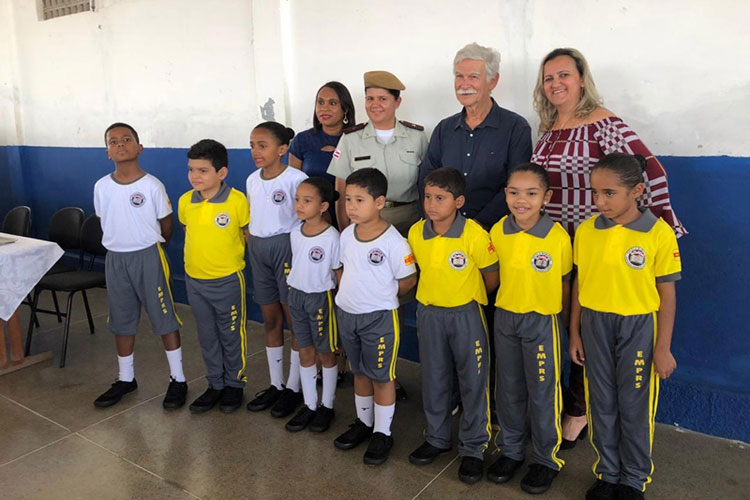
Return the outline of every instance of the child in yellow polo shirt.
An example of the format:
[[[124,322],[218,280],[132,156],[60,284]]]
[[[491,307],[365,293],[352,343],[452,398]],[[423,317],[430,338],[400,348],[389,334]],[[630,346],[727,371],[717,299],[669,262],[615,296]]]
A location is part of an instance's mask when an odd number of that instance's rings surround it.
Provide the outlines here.
[[[196,320],[198,337],[207,371],[208,389],[189,406],[192,413],[201,413],[209,410],[219,403],[221,412],[234,412],[242,404],[247,352],[245,287],[244,269],[245,236],[249,222],[249,205],[244,194],[224,183],[228,170],[228,157],[226,148],[215,140],[205,139],[193,145],[188,152],[188,178],[194,189],[183,194],[179,200],[178,216],[185,229],[185,249],[184,254],[188,300]]]
[[[598,456],[593,468],[597,481],[587,492],[586,500],[642,500],[653,471],[651,454],[660,378],[668,378],[677,366],[670,347],[676,306],[675,281],[680,279],[681,269],[680,253],[675,235],[670,226],[647,210],[638,210],[637,201],[644,191],[643,175],[647,162],[642,156],[613,153],[601,159],[591,170],[590,181],[594,201],[600,213],[581,224],[575,234],[574,257],[578,273],[573,285],[570,333],[570,353],[574,363],[583,364],[590,437]]]
[[[453,372],[457,370],[463,411],[459,428],[459,454],[462,458],[458,477],[470,485],[480,480],[483,473],[483,455],[491,435],[488,384],[490,364],[488,334],[482,306],[487,304],[487,291],[497,287],[497,256],[486,231],[477,223],[460,215],[457,211],[464,205],[465,179],[457,170],[444,167],[434,171],[425,178],[424,209],[426,218],[411,226],[408,239],[420,271],[416,297],[418,302],[417,323],[422,374],[423,403],[427,424],[426,441],[409,456],[414,465],[430,464],[438,455],[451,450],[451,403]]]
[[[499,221],[490,231],[491,240],[497,251],[500,268],[500,287],[497,295],[494,328],[498,396],[497,405],[500,426],[501,456],[488,470],[488,478],[495,483],[507,483],[522,464],[526,455],[526,415],[529,408],[533,463],[521,482],[521,489],[532,494],[539,494],[548,490],[564,462],[556,455],[562,440],[560,416],[562,409],[560,316],[567,317],[570,300],[570,281],[572,269],[572,251],[570,238],[560,224],[552,221],[542,208],[551,198],[548,175],[543,167],[534,163],[524,163],[512,168],[505,190],[507,204],[511,213]]]

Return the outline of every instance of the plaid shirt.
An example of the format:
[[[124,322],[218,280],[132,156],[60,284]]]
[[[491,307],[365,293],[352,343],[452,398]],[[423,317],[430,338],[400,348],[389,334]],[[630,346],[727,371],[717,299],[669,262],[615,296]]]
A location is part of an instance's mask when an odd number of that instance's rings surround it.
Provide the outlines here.
[[[591,167],[608,153],[618,152],[643,155],[647,160],[647,169],[644,173],[645,191],[638,203],[640,207],[648,207],[657,217],[661,217],[672,227],[678,238],[687,233],[671,207],[665,170],[658,160],[647,148],[632,129],[619,118],[612,116],[579,128],[546,131],[536,145],[530,161],[540,164],[548,171],[553,197],[545,209],[552,219],[561,223],[572,237],[579,224],[598,212],[592,198],[589,177]]]

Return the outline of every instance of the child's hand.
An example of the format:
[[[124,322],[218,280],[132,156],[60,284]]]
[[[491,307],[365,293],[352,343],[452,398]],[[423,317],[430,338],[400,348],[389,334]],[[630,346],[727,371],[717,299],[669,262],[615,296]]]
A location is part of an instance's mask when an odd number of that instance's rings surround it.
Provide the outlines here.
[[[661,379],[667,379],[677,367],[676,361],[669,349],[655,349],[653,358],[654,368]]]
[[[569,341],[569,353],[573,362],[581,366],[584,364],[585,358],[582,341],[579,334],[571,334]]]

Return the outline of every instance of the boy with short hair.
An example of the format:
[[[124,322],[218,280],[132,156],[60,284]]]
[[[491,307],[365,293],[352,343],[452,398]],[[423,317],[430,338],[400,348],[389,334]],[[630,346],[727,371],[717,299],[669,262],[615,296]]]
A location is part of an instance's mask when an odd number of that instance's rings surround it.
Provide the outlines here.
[[[183,372],[180,338],[178,329],[181,323],[175,312],[171,289],[169,265],[163,247],[171,237],[173,228],[172,208],[163,184],[155,177],[139,168],[138,157],[143,150],[135,129],[126,123],[114,123],[105,130],[106,155],[115,163],[115,171],[97,181],[94,188],[94,204],[96,213],[101,219],[103,234],[102,244],[108,251],[105,261],[105,269],[109,310],[108,327],[115,337],[119,369],[119,376],[109,389],[94,401],[96,407],[107,407],[116,404],[126,394],[138,388],[134,375],[133,349],[142,304],[148,314],[154,334],[161,336],[170,368],[170,382],[163,403],[164,408],[178,408],[184,405],[187,392],[187,383]]]
[[[490,367],[488,333],[482,307],[488,303],[487,292],[498,286],[498,259],[487,232],[473,220],[464,218],[458,211],[464,204],[465,180],[456,169],[444,167],[431,172],[425,179],[424,208],[425,218],[411,227],[408,237],[420,274],[417,292],[417,323],[422,374],[423,403],[427,424],[426,441],[410,455],[410,461],[417,465],[428,465],[439,455],[451,450],[451,389],[454,369],[458,374],[460,395],[463,407],[459,429],[459,454],[462,458],[458,478],[471,485],[481,479],[483,471],[483,455],[491,435],[489,416],[488,380]]]
[[[380,214],[386,203],[387,179],[378,169],[364,168],[351,173],[346,180],[345,205],[347,214],[352,223],[342,233],[340,239],[340,254],[344,269],[337,271],[340,285],[336,298],[339,334],[353,370],[357,418],[348,431],[339,436],[333,443],[340,449],[352,449],[371,436],[373,436],[363,458],[365,464],[380,465],[386,461],[393,445],[390,428],[395,408],[395,371],[400,333],[398,313],[398,296],[407,293],[416,283],[416,270],[412,253],[406,240]]]
[[[233,412],[242,405],[247,350],[245,284],[245,237],[249,223],[249,205],[245,195],[224,182],[228,172],[228,156],[226,148],[216,140],[204,139],[193,145],[188,152],[188,178],[194,189],[182,194],[178,206],[178,219],[185,229],[185,266],[187,295],[196,320],[198,337],[206,367],[207,390],[189,406],[192,413],[204,413],[220,402],[220,410],[225,413]]]

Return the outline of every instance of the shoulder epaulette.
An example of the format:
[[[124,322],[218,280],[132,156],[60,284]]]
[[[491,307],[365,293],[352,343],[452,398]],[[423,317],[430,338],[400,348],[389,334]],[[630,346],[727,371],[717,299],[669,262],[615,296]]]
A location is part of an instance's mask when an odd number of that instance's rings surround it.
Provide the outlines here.
[[[400,123],[406,127],[420,131],[424,131],[424,127],[420,125],[412,123],[407,121],[401,120],[399,120],[399,124]]]
[[[343,129],[342,132],[344,134],[349,134],[363,129],[366,125],[366,123],[362,123]]]

